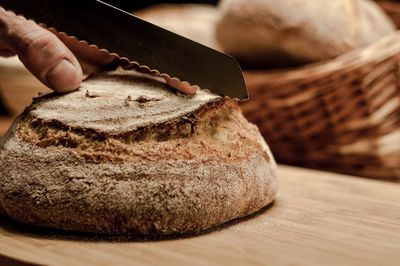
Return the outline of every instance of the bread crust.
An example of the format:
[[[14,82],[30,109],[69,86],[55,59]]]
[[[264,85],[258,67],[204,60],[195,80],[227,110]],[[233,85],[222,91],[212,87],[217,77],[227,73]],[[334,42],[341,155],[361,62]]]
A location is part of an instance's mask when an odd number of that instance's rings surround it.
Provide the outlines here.
[[[246,121],[234,101],[209,95],[207,99],[195,107],[190,104],[183,114],[181,109],[168,114],[168,119],[160,119],[149,124],[144,119],[142,124],[128,123],[126,128],[109,126],[114,122],[95,121],[94,114],[90,123],[72,119],[66,110],[61,114],[51,113],[55,102],[68,106],[88,88],[100,98],[106,97],[101,90],[113,80],[120,85],[118,76],[106,74],[99,76],[88,82],[78,91],[66,96],[47,96],[36,101],[14,124],[0,144],[0,209],[14,219],[24,223],[61,229],[87,232],[117,234],[124,233],[149,234],[171,234],[197,232],[255,212],[273,201],[277,190],[274,159],[256,127]],[[153,81],[143,81],[142,77],[130,79],[127,86],[135,86],[141,82],[142,94],[147,97],[151,94]],[[110,101],[103,117],[108,117],[120,102],[114,98]],[[197,95],[193,98],[180,98],[183,107],[189,101],[198,102]],[[160,108],[157,104],[148,109],[147,115]],[[165,98],[179,97],[169,90]],[[131,93],[129,89],[120,87],[120,93]],[[165,89],[161,83],[154,86]],[[130,137],[137,134],[142,137]]]
[[[366,46],[395,31],[395,26],[390,19],[380,8],[377,4],[369,0],[278,0],[255,0],[251,1],[241,0],[222,0],[221,5],[221,17],[217,24],[216,35],[224,51],[233,55],[249,66],[262,67],[275,67],[290,66],[330,59],[357,48]]]

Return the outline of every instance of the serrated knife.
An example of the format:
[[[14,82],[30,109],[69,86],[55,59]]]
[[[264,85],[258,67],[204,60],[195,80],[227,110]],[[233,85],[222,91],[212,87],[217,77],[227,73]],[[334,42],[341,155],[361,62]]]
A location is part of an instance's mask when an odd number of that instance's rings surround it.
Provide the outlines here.
[[[136,64],[160,75],[166,75],[189,83],[218,94],[244,100],[248,98],[247,88],[239,65],[232,57],[188,39],[145,21],[131,14],[99,0],[64,0],[60,1],[50,0],[0,0],[0,6],[17,14],[33,20],[57,31],[62,32],[95,46],[131,63]]]

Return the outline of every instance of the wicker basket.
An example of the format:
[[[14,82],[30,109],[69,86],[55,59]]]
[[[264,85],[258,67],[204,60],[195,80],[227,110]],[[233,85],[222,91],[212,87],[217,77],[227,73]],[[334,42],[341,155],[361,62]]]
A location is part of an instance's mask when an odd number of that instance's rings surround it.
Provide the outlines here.
[[[250,120],[258,125],[279,162],[383,179],[400,180],[400,31],[366,48],[353,51],[330,61],[292,70],[276,72],[247,72],[246,77],[252,99],[242,105],[244,113]]]
[[[387,0],[379,0],[381,1],[377,1],[377,2],[381,7],[392,19],[399,29],[400,27],[400,2],[391,1]]]

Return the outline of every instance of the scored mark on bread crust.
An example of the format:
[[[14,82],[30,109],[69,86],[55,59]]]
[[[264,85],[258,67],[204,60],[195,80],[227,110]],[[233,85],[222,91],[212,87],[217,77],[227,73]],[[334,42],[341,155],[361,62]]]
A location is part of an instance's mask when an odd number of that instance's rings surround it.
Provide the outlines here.
[[[145,103],[153,101],[159,101],[163,99],[159,98],[151,97],[143,96],[139,96],[135,101],[136,101],[140,103]]]
[[[86,90],[85,97],[88,98],[96,98],[101,97],[99,95],[95,94],[89,92],[89,90]]]
[[[121,134],[109,134],[91,129],[78,127],[74,128],[64,124],[56,120],[44,120],[31,114],[25,117],[18,130],[20,137],[25,141],[42,148],[54,147],[72,149],[74,153],[88,161],[96,163],[107,161],[117,163],[130,161],[129,156],[135,153],[139,156],[132,158],[132,162],[138,159],[142,160],[144,155],[140,151],[141,143],[145,141],[151,144],[156,149],[163,146],[162,142],[174,142],[179,143],[186,142],[188,138],[198,139],[199,136],[211,138],[217,134],[217,127],[221,128],[225,122],[235,124],[235,115],[231,114],[239,111],[236,102],[222,98],[214,101],[210,102],[201,108],[193,112],[172,120],[139,128],[133,131],[128,131]],[[175,149],[184,149],[179,146],[166,152],[166,156],[172,156]],[[185,158],[190,158],[197,153],[193,150],[190,152],[185,152]],[[200,146],[203,148],[209,146],[206,143]],[[231,160],[236,160],[237,158],[227,157]],[[159,155],[159,151],[154,151]],[[261,146],[257,145],[262,150]]]
[[[155,102],[160,101],[163,99],[161,98],[152,97],[144,96],[142,95],[133,100],[132,99],[132,98],[129,94],[125,101],[124,105],[128,107],[130,102],[134,101],[139,103],[139,107],[144,108],[144,104],[147,103],[154,101]]]

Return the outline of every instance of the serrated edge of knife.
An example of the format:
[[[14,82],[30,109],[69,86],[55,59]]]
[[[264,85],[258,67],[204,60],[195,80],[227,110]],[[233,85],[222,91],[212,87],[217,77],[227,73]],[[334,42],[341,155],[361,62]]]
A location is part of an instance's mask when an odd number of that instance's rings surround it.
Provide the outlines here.
[[[75,36],[67,34],[66,32],[60,31],[53,27],[49,27],[43,23],[39,24],[50,31],[54,30],[58,34],[63,35],[70,39],[72,39],[78,43],[85,46],[96,49],[107,54],[115,57],[118,61],[118,66],[119,66],[126,70],[131,70],[133,69],[138,71],[142,71],[145,73],[154,75],[160,77],[164,79],[168,79],[182,83],[186,85],[200,89],[200,85],[192,84],[190,82],[182,80],[177,77],[173,77],[166,73],[162,73],[158,70],[149,66],[141,64],[137,60],[132,60],[126,57],[122,57],[118,54],[114,52],[110,52],[108,49],[102,48],[95,44],[90,43],[85,40],[80,39]],[[209,90],[201,88],[203,90]]]
[[[177,77],[173,77],[166,73],[162,73],[158,70],[145,65],[140,64],[138,61],[132,60],[126,57],[122,57],[118,54],[114,52],[111,52],[107,49],[101,48],[95,44],[91,44],[85,40],[82,40],[75,36],[69,34],[65,32],[57,30],[55,27],[50,27],[44,23],[36,21],[35,19],[29,18],[26,17],[22,14],[17,13],[10,9],[7,9],[1,6],[0,7],[4,8],[8,12],[10,12],[17,16],[21,17],[29,21],[33,21],[45,29],[50,31],[50,32],[54,30],[57,34],[63,35],[68,38],[72,39],[80,44],[87,46],[91,48],[95,48],[102,52],[104,52],[110,55],[115,57],[119,62],[117,66],[121,67],[126,70],[130,70],[134,69],[138,71],[142,71],[148,74],[152,74],[158,77],[160,77],[166,80],[168,79],[179,82],[192,87],[215,94],[206,88],[202,88],[196,84],[191,84],[190,82],[182,80]]]

